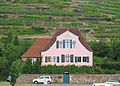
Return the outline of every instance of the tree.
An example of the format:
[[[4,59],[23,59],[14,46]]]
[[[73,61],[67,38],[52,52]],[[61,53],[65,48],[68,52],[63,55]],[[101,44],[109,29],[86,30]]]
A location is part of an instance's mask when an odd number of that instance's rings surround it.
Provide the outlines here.
[[[13,43],[15,45],[19,45],[18,37],[17,34],[14,38]]]
[[[4,57],[0,57],[0,75],[2,78],[2,80],[6,80],[7,76],[8,78],[9,72],[8,67],[9,69],[8,60]]]
[[[6,47],[7,44],[12,43],[13,38],[12,33],[13,32],[8,32],[2,35],[4,36],[1,38],[1,42],[4,43],[5,47]]]
[[[14,61],[11,67],[11,72],[10,73],[11,79],[11,83],[9,83],[13,86],[14,86],[14,85],[16,82],[16,80],[20,74],[22,74],[23,69],[24,65],[24,64],[23,60],[17,59],[18,60]]]
[[[113,58],[114,61],[118,61],[118,60],[120,57],[120,40],[119,40],[116,38],[111,38],[110,42],[109,43],[109,54],[108,52],[109,58],[110,56],[112,60]]]
[[[25,62],[25,64],[23,68],[23,74],[31,74],[33,72],[33,68],[32,61],[31,59],[27,59]]]
[[[41,66],[41,62],[42,58],[40,57],[39,59],[38,57],[36,61],[34,65],[33,63],[33,73],[35,74],[39,74],[40,72]]]
[[[92,41],[91,40],[90,45],[93,51],[95,56],[102,57],[104,57],[108,55],[108,51],[109,47],[107,42],[101,42],[103,41],[95,42],[97,41]]]
[[[7,57],[5,58],[9,61],[9,65],[11,65],[14,60],[15,62],[15,60],[20,58],[20,54],[21,55],[19,51],[19,47],[12,44],[7,44],[6,48],[4,48],[2,49],[2,53],[3,57]]]

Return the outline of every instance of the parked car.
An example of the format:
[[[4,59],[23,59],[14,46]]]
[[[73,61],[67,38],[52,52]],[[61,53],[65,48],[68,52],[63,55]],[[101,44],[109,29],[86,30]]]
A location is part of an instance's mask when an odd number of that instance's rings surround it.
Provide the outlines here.
[[[8,76],[7,81],[10,82],[11,82],[11,76]]]
[[[104,83],[95,83],[91,86],[113,86],[115,85]]]
[[[49,76],[41,76],[37,79],[33,79],[33,81],[32,82],[36,84],[39,83],[45,83],[46,82],[48,84],[52,83],[51,82],[51,77]]]
[[[120,83],[117,81],[108,81],[104,83],[111,84],[114,86],[120,86]]]

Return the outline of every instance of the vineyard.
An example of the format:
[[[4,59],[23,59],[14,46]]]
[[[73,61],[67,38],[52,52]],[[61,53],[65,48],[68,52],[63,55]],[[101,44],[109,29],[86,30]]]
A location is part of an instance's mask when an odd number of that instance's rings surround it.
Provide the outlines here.
[[[13,34],[21,36],[24,35],[36,35],[41,34],[51,36],[56,30],[56,29],[64,27],[67,28],[76,28],[80,29],[85,37],[89,39],[102,39],[114,37],[120,38],[120,1],[118,0],[0,0],[0,36],[1,36],[9,31],[11,31]]]

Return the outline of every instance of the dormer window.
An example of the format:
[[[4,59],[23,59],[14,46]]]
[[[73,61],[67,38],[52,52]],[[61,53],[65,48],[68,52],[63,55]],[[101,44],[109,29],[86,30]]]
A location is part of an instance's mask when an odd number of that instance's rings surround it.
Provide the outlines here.
[[[77,46],[76,47],[77,44],[75,40],[65,39],[67,40],[57,41],[56,44],[56,48],[76,48]]]

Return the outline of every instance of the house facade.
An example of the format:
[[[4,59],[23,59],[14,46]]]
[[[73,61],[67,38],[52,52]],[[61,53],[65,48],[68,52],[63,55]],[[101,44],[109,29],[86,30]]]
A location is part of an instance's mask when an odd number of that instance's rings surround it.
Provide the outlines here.
[[[89,46],[89,45],[83,37],[78,29],[74,28],[72,29],[68,29],[62,28],[64,29],[58,29],[56,33],[55,33],[51,39],[47,38],[41,38],[36,41],[33,45],[22,57],[23,60],[27,60],[25,59],[30,58],[33,60],[31,61],[37,61],[35,60],[39,57],[42,58],[42,65],[52,65],[56,64],[57,66],[62,65],[66,66],[67,65],[72,65],[81,66],[85,65],[88,66],[92,66],[93,64],[93,52]]]

